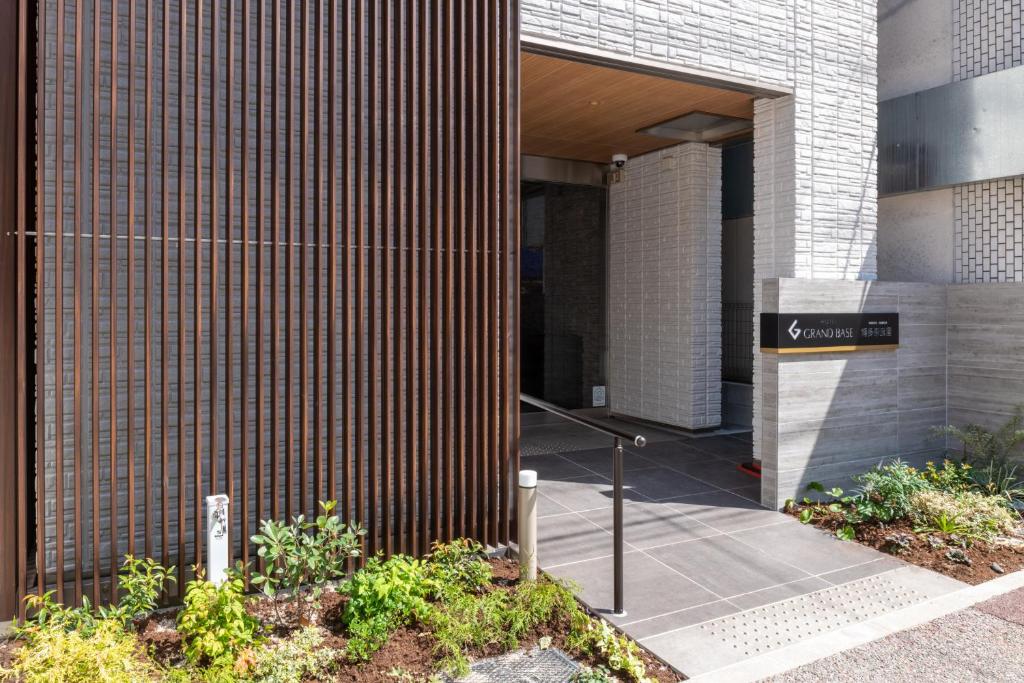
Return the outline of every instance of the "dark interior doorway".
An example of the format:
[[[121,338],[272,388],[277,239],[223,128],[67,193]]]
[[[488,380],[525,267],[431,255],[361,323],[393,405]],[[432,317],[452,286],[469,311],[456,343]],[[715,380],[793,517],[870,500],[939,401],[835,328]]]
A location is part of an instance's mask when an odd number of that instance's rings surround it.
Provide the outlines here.
[[[521,187],[521,264],[520,329],[523,352],[521,359],[521,391],[567,408],[577,409],[594,406],[594,387],[605,386],[606,314],[606,188],[548,182],[524,182]]]

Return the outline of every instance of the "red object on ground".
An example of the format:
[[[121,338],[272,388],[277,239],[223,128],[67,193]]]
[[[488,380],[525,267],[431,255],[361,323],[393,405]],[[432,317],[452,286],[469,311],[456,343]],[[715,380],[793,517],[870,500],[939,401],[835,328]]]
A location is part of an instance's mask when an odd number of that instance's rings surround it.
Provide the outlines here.
[[[760,479],[762,475],[761,472],[761,465],[759,461],[754,460],[749,462],[737,464],[737,469],[742,472],[749,475]]]

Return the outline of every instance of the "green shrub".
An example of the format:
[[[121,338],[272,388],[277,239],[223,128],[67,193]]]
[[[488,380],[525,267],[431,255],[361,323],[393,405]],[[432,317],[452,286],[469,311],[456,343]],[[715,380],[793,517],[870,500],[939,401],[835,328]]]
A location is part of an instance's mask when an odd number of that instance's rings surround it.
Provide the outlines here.
[[[913,508],[911,500],[915,494],[931,489],[931,485],[916,469],[897,459],[887,464],[879,465],[865,473],[854,478],[859,485],[857,492],[849,501],[854,504],[859,521],[877,520],[884,522],[909,516]]]
[[[968,424],[962,427],[951,425],[937,429],[939,433],[950,436],[960,442],[963,458],[972,463],[984,463],[992,461],[1007,461],[1019,454],[1024,441],[1024,406],[1017,406],[1013,416],[996,431],[990,431],[976,424]]]
[[[1017,507],[1024,498],[1024,482],[1018,474],[1018,464],[1005,459],[992,459],[987,462],[977,464],[970,472],[976,489],[988,495],[997,496],[1005,500],[1008,505]]]
[[[479,595],[468,593],[450,595],[427,616],[427,624],[433,632],[436,643],[435,652],[439,655],[442,668],[454,676],[464,675],[468,670],[467,651],[480,649],[493,645],[504,651],[518,648],[520,641],[539,625],[560,618],[567,618],[572,624],[574,619],[587,619],[569,589],[562,584],[543,578],[535,582],[522,582],[510,591],[495,590]]]
[[[365,566],[342,584],[340,591],[350,596],[343,615],[349,638],[346,652],[351,660],[366,660],[382,645],[391,631],[400,626],[425,617],[431,608],[426,599],[437,592],[435,584],[429,579],[424,562],[402,555],[396,555],[385,561],[378,556],[370,559]]]
[[[243,678],[261,683],[300,683],[305,680],[326,678],[335,662],[341,657],[342,653],[337,649],[325,646],[324,631],[315,627],[307,627],[296,632],[288,638],[255,650],[247,662],[249,668]]]
[[[200,571],[195,579],[187,584],[182,611],[178,614],[178,629],[184,638],[186,658],[193,664],[207,664],[215,668],[234,666],[236,655],[260,641],[260,624],[245,611],[244,584],[238,575],[234,574],[219,587],[204,579]]]
[[[945,458],[940,467],[936,467],[934,462],[927,462],[925,469],[918,474],[934,489],[951,493],[958,493],[971,490],[976,485],[972,477],[972,466],[965,461],[955,462]]]
[[[988,496],[972,491],[957,493],[950,493],[942,491],[922,491],[911,497],[912,517],[921,532],[936,531],[947,534],[954,534],[985,539],[991,539],[994,535],[1010,533],[1020,522],[1020,518],[1005,507],[1004,499],[997,496]]]
[[[95,622],[88,633],[81,630],[66,630],[62,627],[36,629],[27,644],[17,651],[12,668],[0,671],[0,680],[17,680],[26,683],[134,683],[147,680],[160,680],[161,673],[157,666],[142,654],[135,636],[125,632],[118,621],[101,619]]]
[[[327,581],[344,575],[348,559],[360,556],[362,539],[366,532],[361,527],[344,524],[333,512],[337,501],[320,502],[322,514],[313,521],[308,521],[301,515],[294,518],[291,524],[270,520],[262,521],[259,533],[250,538],[257,547],[258,556],[265,561],[265,570],[253,572],[252,583],[258,586],[266,596],[272,599],[280,622],[279,600],[285,595],[290,597],[301,620],[320,597],[323,584]],[[311,590],[306,593],[301,589],[308,586]]]
[[[478,543],[469,539],[458,539],[449,543],[435,542],[427,562],[427,574],[429,579],[434,582],[441,593],[454,593],[477,592],[491,582],[492,574],[490,565],[486,562],[483,547]]]
[[[126,554],[123,566],[119,574],[119,583],[124,592],[117,605],[95,607],[86,596],[82,596],[82,605],[77,607],[67,607],[54,601],[55,591],[51,590],[41,595],[32,595],[25,598],[31,616],[23,626],[17,628],[17,634],[24,636],[45,628],[79,631],[86,636],[92,633],[100,619],[115,621],[123,627],[129,627],[133,619],[155,610],[160,593],[168,582],[174,582],[174,567],[164,568],[151,559],[140,560]]]
[[[47,630],[79,631],[83,636],[89,636],[96,628],[98,621],[88,597],[82,596],[83,605],[76,607],[67,607],[54,601],[55,590],[50,590],[41,595],[31,595],[24,598],[31,616],[23,626],[16,627],[15,632],[19,637],[31,638],[37,632]]]
[[[128,554],[125,558],[119,576],[119,587],[124,592],[116,605],[99,609],[100,615],[104,618],[113,619],[125,626],[131,623],[134,619],[154,611],[158,605],[158,599],[166,584],[176,582],[175,567],[165,568],[150,558],[139,560]]]

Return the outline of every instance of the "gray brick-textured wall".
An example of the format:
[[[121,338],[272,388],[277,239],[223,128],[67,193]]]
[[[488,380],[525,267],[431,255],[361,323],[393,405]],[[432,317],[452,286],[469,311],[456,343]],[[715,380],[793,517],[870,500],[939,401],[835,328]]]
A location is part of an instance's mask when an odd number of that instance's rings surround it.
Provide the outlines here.
[[[763,401],[773,409],[762,416],[762,504],[779,508],[787,498],[799,498],[810,481],[849,487],[849,476],[863,472],[882,460],[898,457],[917,463],[940,456],[945,441],[931,430],[946,423],[947,290],[945,285],[889,282],[847,282],[795,279],[766,280],[761,296],[764,312],[896,312],[900,314],[900,348],[895,351],[782,355],[766,354],[761,357]]]
[[[954,277],[956,282],[967,283],[1000,282],[1024,282],[1024,176],[961,185],[954,188]],[[953,72],[955,80],[963,80],[1024,64],[1024,0],[955,0],[953,14]]]
[[[609,398],[612,411],[662,423],[693,429],[717,426],[721,420],[721,151],[695,142],[630,159],[609,192]]]

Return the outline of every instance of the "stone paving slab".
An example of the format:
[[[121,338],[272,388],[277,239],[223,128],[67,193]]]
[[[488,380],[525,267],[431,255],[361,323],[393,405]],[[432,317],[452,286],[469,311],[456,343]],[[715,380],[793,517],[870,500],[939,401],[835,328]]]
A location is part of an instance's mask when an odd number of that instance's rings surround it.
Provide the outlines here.
[[[750,442],[730,436],[663,440],[632,452],[625,473],[625,616],[612,616],[613,594],[611,491],[604,456],[581,438],[577,446],[559,454],[522,458],[522,468],[537,468],[541,501],[537,562],[551,574],[577,583],[585,603],[684,674],[714,677],[715,671],[794,647],[815,637],[899,611],[965,587],[961,583],[857,544],[842,541],[744,497],[757,498],[760,486],[754,478],[746,485],[734,462],[749,457]],[[596,474],[572,477],[579,467]],[[569,440],[572,435],[565,430],[558,435]]]

